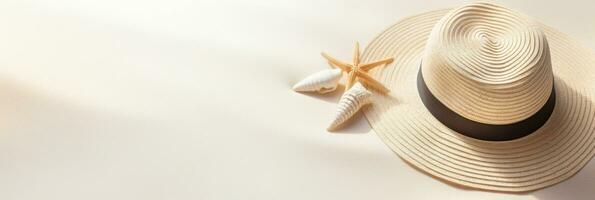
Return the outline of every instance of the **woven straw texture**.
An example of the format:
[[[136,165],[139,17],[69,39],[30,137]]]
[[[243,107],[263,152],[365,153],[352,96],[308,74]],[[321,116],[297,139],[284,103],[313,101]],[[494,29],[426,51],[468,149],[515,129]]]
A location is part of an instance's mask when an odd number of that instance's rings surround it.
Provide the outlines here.
[[[422,71],[426,84],[432,93],[444,104],[450,109],[470,120],[488,124],[509,124],[528,118],[540,109],[546,102],[551,92],[553,81],[548,44],[545,36],[538,25],[527,17],[505,8],[490,4],[474,4],[455,9],[442,18],[433,28],[424,51]]]
[[[445,37],[432,39],[432,44],[427,43],[433,30],[448,30],[449,26],[434,28],[438,22],[452,10],[439,10],[420,14],[403,19],[380,34],[368,45],[362,56],[363,62],[394,56],[395,61],[388,66],[371,71],[372,75],[391,90],[390,95],[373,95],[373,105],[365,109],[365,115],[374,130],[387,145],[402,158],[415,167],[435,177],[460,186],[486,190],[513,192],[525,192],[553,185],[571,177],[589,161],[595,152],[595,108],[591,100],[595,86],[591,81],[595,79],[595,54],[560,32],[539,23],[534,23],[544,35],[529,26],[527,36],[514,36],[505,40],[511,43],[500,43],[493,39],[502,34],[497,29],[508,30],[506,19],[501,23],[486,24],[493,27],[482,31],[473,28],[478,24],[470,24],[468,31],[453,31],[441,32]],[[469,112],[466,117],[480,121],[488,121],[498,124],[521,120],[541,106],[547,97],[546,92],[536,90],[551,83],[547,70],[552,70],[556,95],[556,105],[551,116],[544,126],[528,136],[514,140],[499,142],[482,141],[464,136],[444,126],[427,111],[419,96],[416,83],[421,61],[428,56],[427,46],[444,46],[440,43],[446,39],[470,39],[484,39],[498,54],[474,55],[470,52],[465,58],[454,55],[443,56],[464,64],[474,63],[472,59],[466,58],[495,60],[494,68],[484,67],[491,73],[473,72],[484,76],[480,81],[491,81],[495,83],[513,83],[514,87],[487,88],[487,84],[478,86],[464,82],[448,67],[436,65],[442,70],[440,84],[449,84],[450,92],[462,92],[451,95],[457,98],[475,96],[471,91],[482,89],[491,101],[475,100],[464,104],[486,109],[479,112]],[[511,65],[497,64],[498,59],[526,67],[519,69],[506,68]],[[551,51],[531,52],[521,45],[529,45],[533,50],[548,46]],[[464,115],[464,109],[455,103],[445,104]],[[496,101],[500,99],[510,99],[503,90],[519,96],[512,101]],[[432,92],[447,88],[430,82],[434,87]],[[542,86],[527,86],[528,81]],[[510,76],[498,74],[497,69],[501,69],[502,74],[515,74]],[[517,21],[513,23],[521,24],[534,22]],[[447,100],[456,103],[457,99]],[[479,7],[486,4],[474,4]],[[523,42],[530,38],[532,42]],[[551,64],[546,60],[551,57]],[[495,116],[498,111],[503,114]],[[515,50],[510,52],[505,49]]]

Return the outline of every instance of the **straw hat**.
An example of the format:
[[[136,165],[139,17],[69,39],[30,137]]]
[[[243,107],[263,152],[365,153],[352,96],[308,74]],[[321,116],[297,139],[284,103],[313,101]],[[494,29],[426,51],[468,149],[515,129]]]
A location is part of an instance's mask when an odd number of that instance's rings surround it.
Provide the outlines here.
[[[372,75],[392,90],[390,95],[374,95],[373,105],[364,111],[371,126],[384,142],[403,159],[418,169],[444,181],[467,187],[486,190],[516,192],[530,191],[553,185],[567,179],[579,171],[591,158],[595,152],[595,106],[592,101],[595,89],[595,54],[563,34],[524,15],[500,6],[486,3],[475,3],[452,9],[427,12],[403,19],[380,34],[369,44],[362,56],[362,62],[394,56],[394,62],[386,67],[373,70]]]

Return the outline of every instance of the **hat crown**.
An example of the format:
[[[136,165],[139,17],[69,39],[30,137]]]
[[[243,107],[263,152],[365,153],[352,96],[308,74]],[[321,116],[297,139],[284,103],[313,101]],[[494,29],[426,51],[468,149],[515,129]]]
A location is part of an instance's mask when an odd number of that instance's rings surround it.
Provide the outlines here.
[[[437,23],[430,34],[422,62],[422,74],[428,88],[437,99],[447,107],[458,114],[468,119],[478,122],[497,125],[510,124],[521,121],[531,116],[541,109],[550,96],[553,85],[553,75],[548,44],[545,35],[534,21],[519,13],[496,5],[484,3],[478,3],[465,6],[452,10]]]

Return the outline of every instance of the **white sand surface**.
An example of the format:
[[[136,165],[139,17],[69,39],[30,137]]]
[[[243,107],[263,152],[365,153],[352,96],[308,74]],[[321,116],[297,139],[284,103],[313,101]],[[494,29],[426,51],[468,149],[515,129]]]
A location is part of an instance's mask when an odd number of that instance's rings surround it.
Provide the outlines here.
[[[369,1],[274,1],[248,0],[226,1],[56,0],[50,1],[0,0],[0,200],[51,199],[144,199],[195,199],[199,200],[278,199],[375,199],[593,199],[595,195],[595,165],[593,161],[574,177],[553,187],[525,194],[504,194],[461,189],[434,179],[410,167],[381,142],[361,115],[350,126],[336,134],[327,133],[326,128],[334,113],[339,92],[324,96],[298,94],[290,90],[291,85],[307,75],[328,67],[318,53],[323,50],[341,59],[349,59],[354,41],[360,41],[363,46],[378,33],[402,17],[430,10],[461,5],[464,1],[375,0]],[[595,48],[595,4],[591,1],[510,1],[500,3],[526,13],[570,35],[590,48]]]

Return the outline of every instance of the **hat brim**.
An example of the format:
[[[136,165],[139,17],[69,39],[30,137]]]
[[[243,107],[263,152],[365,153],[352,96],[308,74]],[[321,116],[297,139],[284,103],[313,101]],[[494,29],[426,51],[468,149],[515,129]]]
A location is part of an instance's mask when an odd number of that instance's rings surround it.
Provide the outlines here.
[[[591,100],[595,86],[592,82],[595,78],[595,54],[566,35],[550,27],[542,25],[549,44],[555,80],[556,104],[552,115],[542,127],[530,135],[514,140],[497,142],[483,141],[468,137],[449,129],[432,116],[421,101],[417,88],[417,77],[424,48],[434,24],[450,10],[446,9],[419,14],[401,20],[378,35],[367,47],[362,56],[363,62],[394,56],[394,62],[383,68],[374,69],[371,74],[392,90],[389,95],[375,95],[371,106],[364,111],[370,125],[385,144],[410,164],[431,175],[455,184],[485,190],[515,192],[531,191],[553,185],[571,177],[587,164],[595,152],[595,106]]]

